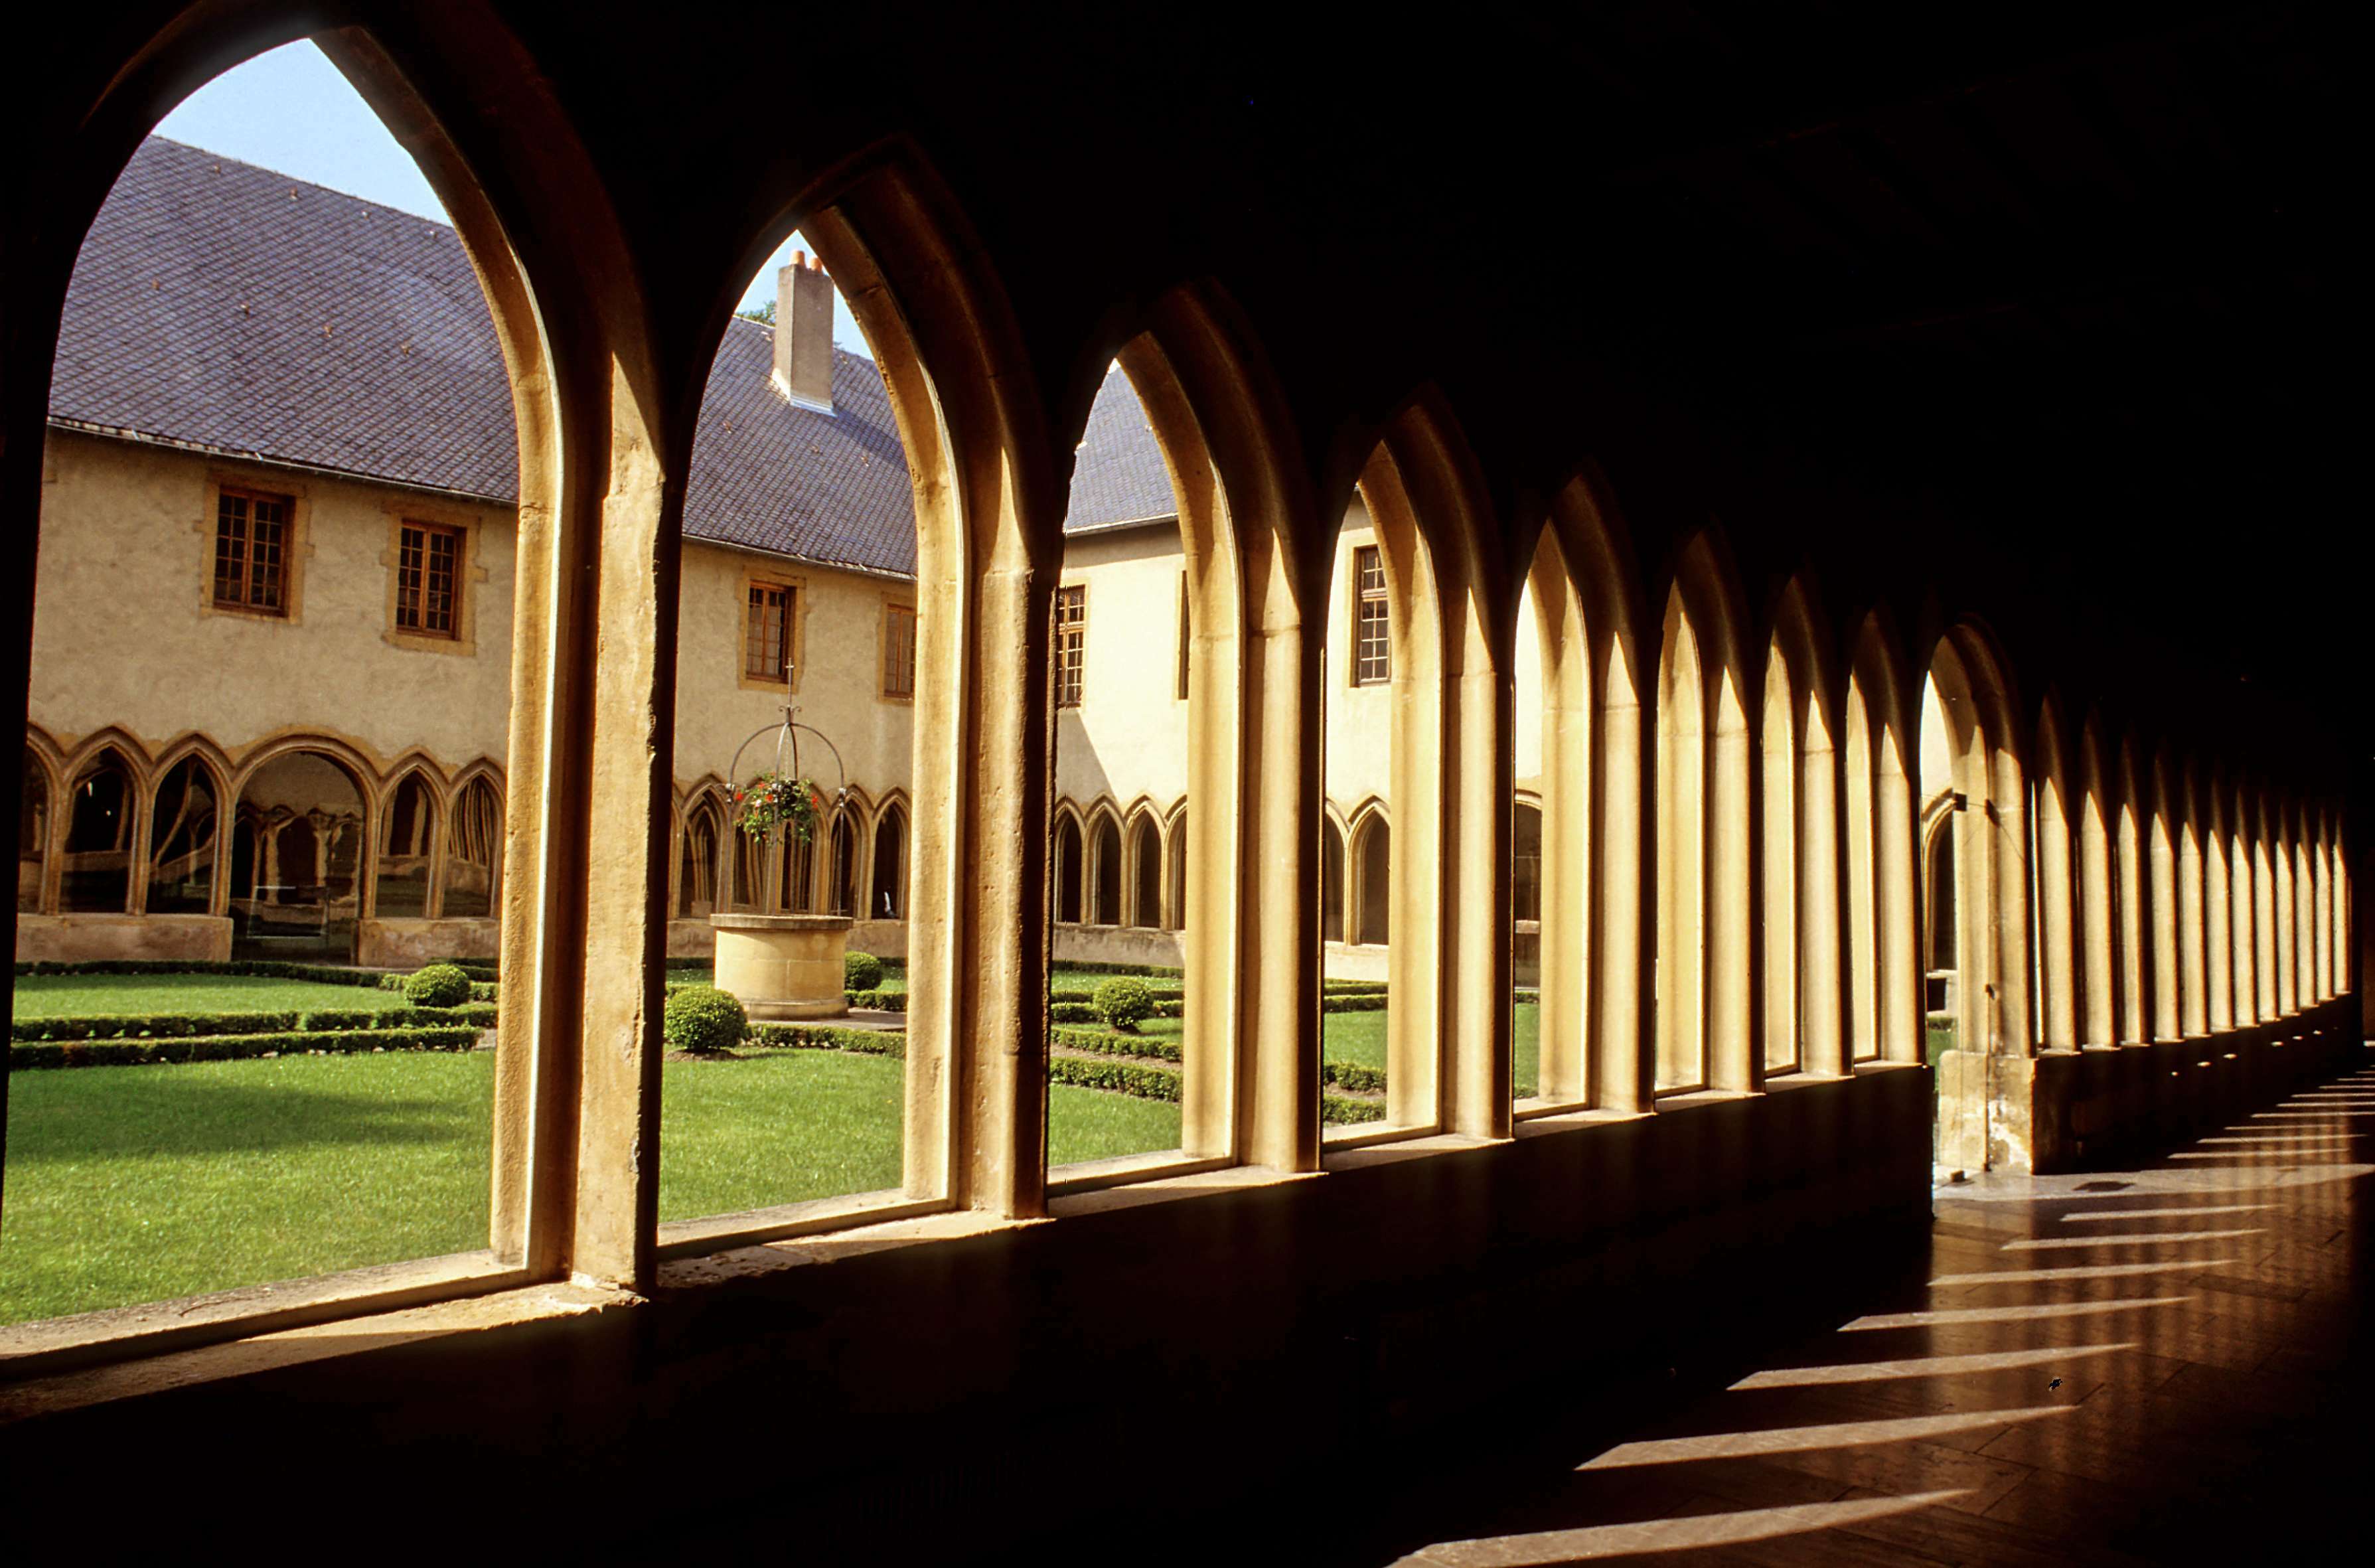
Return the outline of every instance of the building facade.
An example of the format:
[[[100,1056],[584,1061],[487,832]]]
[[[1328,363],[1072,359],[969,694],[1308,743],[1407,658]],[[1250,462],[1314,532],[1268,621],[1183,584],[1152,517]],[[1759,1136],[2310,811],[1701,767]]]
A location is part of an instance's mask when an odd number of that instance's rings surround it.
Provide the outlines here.
[[[517,579],[516,442],[500,349],[467,258],[451,229],[153,137],[127,168],[81,253],[61,336],[48,441],[18,886],[19,960],[307,955],[391,966],[497,951]],[[731,909],[846,913],[856,948],[904,955],[912,726],[920,623],[910,484],[881,380],[871,362],[832,348],[830,280],[805,258],[779,277],[776,324],[733,320],[712,371],[685,507],[678,607],[670,952],[706,954],[709,913]],[[1178,964],[1185,956],[1190,593],[1172,485],[1147,416],[1118,365],[1099,393],[1077,461],[1054,634],[1057,733],[1053,925],[1061,958]],[[1401,630],[1377,533],[1357,499],[1340,535],[1329,638],[1325,930],[1332,973],[1383,976],[1391,830],[1390,718]],[[826,806],[812,841],[773,847],[735,831],[735,786],[778,766],[814,779]],[[1518,641],[1519,838],[1539,840],[1540,637]],[[1521,980],[1534,918],[1522,872],[1517,912]]]

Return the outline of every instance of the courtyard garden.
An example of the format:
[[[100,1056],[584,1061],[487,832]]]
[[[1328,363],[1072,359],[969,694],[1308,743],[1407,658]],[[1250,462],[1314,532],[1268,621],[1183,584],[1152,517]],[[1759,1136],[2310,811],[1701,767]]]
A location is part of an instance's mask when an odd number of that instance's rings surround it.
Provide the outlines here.
[[[432,1006],[415,1005],[401,976],[288,963],[202,966],[19,965],[12,1025],[5,1232],[0,1232],[0,1323],[11,1323],[483,1247],[488,1220],[496,984],[491,967],[467,963]],[[662,1222],[892,1187],[901,1180],[905,975],[895,962],[851,1003],[872,1028],[760,1025],[715,1055],[669,1052],[662,1066]],[[1179,1147],[1180,975],[1059,969],[1051,978],[1049,1162],[1052,1167]],[[1325,994],[1323,1109],[1331,1125],[1383,1116],[1386,1000],[1383,985],[1332,982]],[[1136,986],[1146,1016],[1117,1027],[1097,1002],[1110,980]],[[1534,1007],[1518,1006],[1518,1092],[1533,1084]],[[705,965],[671,965],[670,994],[710,979]]]

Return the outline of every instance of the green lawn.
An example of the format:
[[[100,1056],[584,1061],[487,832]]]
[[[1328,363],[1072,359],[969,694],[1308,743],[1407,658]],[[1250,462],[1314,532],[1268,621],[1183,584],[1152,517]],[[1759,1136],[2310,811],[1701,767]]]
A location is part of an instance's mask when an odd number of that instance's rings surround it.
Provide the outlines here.
[[[896,1186],[900,1184],[904,1065],[895,1059],[824,1051],[782,1050],[711,1062],[672,1062],[663,1066],[659,1216],[668,1221]]]
[[[396,1054],[30,1072],[11,1078],[5,1216],[0,1214],[0,1323],[17,1322],[478,1248],[486,1244],[492,1081],[490,1054]],[[734,1060],[663,1066],[661,1218],[686,1218],[894,1186],[900,1182],[902,1063],[890,1058],[813,1051],[765,1051]],[[1058,1085],[1051,1100],[1051,1162],[1060,1164],[1178,1146],[1177,1106]]]
[[[1144,1100],[1060,1083],[1050,1088],[1048,1164],[1052,1167],[1118,1156],[1176,1149],[1181,1144],[1181,1111],[1176,1103]]]
[[[77,1016],[246,1012],[313,1009],[390,1010],[408,1007],[404,995],[372,986],[332,984],[250,975],[191,973],[68,973],[16,976],[13,1013],[19,1020]]]
[[[0,1322],[14,1322],[483,1247],[488,1221],[492,1061],[490,1054],[392,1054],[15,1073],[10,1080],[5,1213],[0,1213]]]

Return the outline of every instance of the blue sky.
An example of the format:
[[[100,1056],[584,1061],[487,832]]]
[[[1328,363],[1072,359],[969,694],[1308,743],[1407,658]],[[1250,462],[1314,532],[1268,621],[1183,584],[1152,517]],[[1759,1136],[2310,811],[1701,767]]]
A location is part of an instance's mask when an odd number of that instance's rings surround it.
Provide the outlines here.
[[[337,70],[311,42],[301,41],[255,57],[207,83],[165,118],[156,129],[167,137],[442,222],[451,221],[416,165]],[[809,248],[797,230],[752,280],[743,302],[750,306],[774,296],[774,275],[796,249]],[[836,301],[834,339],[843,348],[864,356],[869,352],[845,306]]]

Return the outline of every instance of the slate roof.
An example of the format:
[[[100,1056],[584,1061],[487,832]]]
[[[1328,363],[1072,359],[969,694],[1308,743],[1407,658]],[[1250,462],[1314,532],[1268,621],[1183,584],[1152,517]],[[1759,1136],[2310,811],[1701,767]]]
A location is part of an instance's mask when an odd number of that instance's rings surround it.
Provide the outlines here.
[[[87,237],[67,294],[50,395],[53,421],[515,503],[516,435],[508,382],[485,299],[452,228],[160,137],[150,137],[129,161]],[[879,372],[868,360],[835,350],[835,413],[799,409],[772,387],[773,328],[737,318],[729,326],[707,388],[686,496],[687,535],[821,561],[912,575],[915,526],[906,468]]]
[[[1064,532],[1073,534],[1176,515],[1177,506],[1163,455],[1142,407],[1118,364],[1111,368],[1093,403],[1075,462]]]

